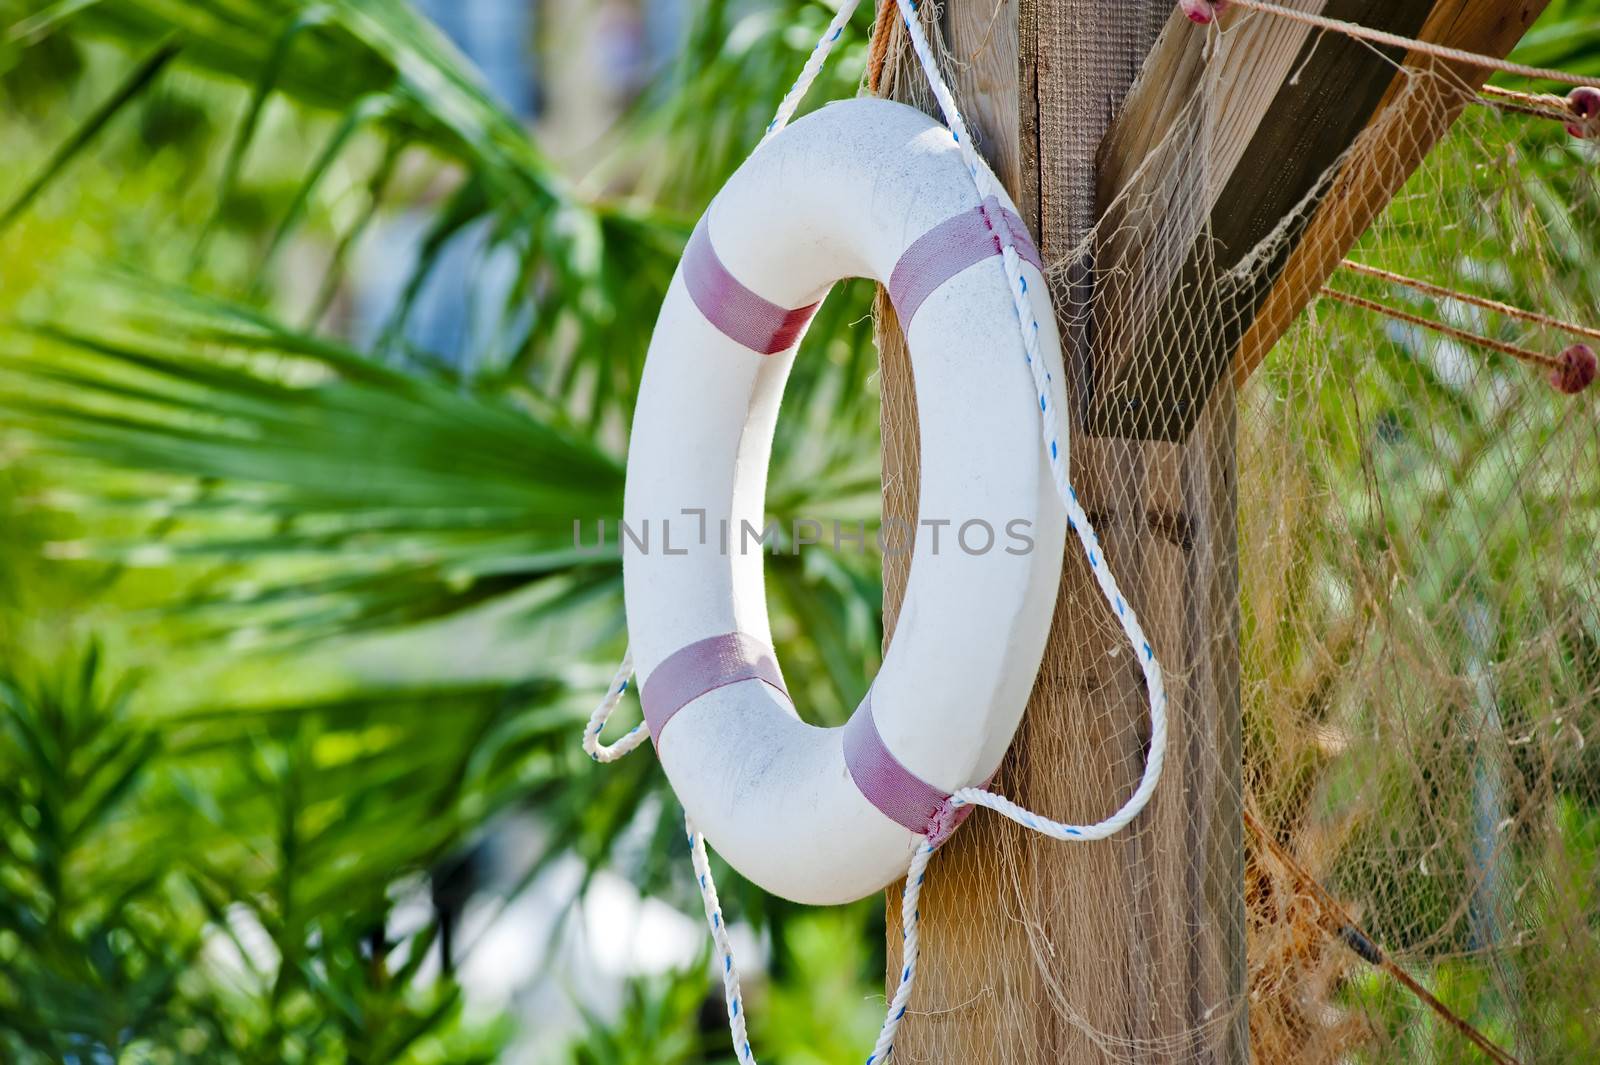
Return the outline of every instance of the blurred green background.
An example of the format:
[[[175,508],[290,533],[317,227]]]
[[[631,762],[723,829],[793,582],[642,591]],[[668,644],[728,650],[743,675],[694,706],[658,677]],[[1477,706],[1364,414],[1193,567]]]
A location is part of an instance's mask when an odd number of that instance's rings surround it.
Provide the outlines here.
[[[694,218],[759,135],[834,8],[810,0],[409,4],[396,0],[0,0],[0,324],[0,1060],[7,1062],[465,1062],[706,1063],[731,1060],[675,803],[648,754],[599,770],[578,749],[578,733],[625,643],[618,556],[574,551],[571,527],[619,514],[626,426],[654,314]],[[811,912],[762,895],[729,873],[719,881],[744,968],[755,974],[752,1036],[764,1058],[790,1065],[856,1060],[872,1042],[882,1010],[882,901]],[[772,515],[878,520],[878,416],[869,288],[857,282],[828,298],[789,387],[768,500]],[[876,669],[881,635],[878,559],[815,550],[768,561],[776,640],[811,720],[840,723]],[[1555,0],[1518,58],[1600,74],[1600,0]],[[853,94],[862,74],[871,10],[863,10],[810,102]],[[1592,853],[1600,833],[1592,771],[1561,796],[1572,847]],[[1595,233],[1581,232],[1570,275],[1594,278]],[[1384,346],[1381,323],[1350,318],[1357,345]],[[1574,158],[1554,130],[1552,173],[1568,174]],[[1294,671],[1277,660],[1246,665],[1260,678]],[[1461,998],[1489,1020],[1502,1004]],[[1582,1045],[1594,1020],[1566,1026]]]

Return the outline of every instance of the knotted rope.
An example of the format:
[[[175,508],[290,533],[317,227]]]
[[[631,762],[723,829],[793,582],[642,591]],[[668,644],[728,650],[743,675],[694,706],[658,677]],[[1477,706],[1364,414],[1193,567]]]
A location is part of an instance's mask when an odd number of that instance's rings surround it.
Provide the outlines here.
[[[1129,824],[1147,806],[1162,773],[1167,737],[1167,699],[1160,664],[1135,612],[1119,588],[1091,522],[1071,482],[1068,415],[1049,399],[1053,378],[1039,350],[1040,325],[1034,313],[1017,245],[1009,227],[990,214],[1000,190],[976,151],[959,108],[944,79],[917,14],[917,0],[896,0],[913,48],[952,137],[968,169],[986,221],[1001,243],[1002,261],[1012,297],[1027,364],[1037,393],[1041,420],[1041,442],[1049,456],[1052,479],[1104,599],[1120,623],[1146,681],[1151,725],[1150,744],[1144,770],[1136,789],[1112,815],[1094,824],[1074,825],[1051,820],[981,787],[962,788],[950,796],[951,816],[968,806],[981,806],[1051,838],[1068,842],[1106,839]],[[925,838],[910,860],[902,898],[903,946],[901,975],[867,1065],[889,1065],[898,1026],[905,1015],[914,985],[919,951],[919,898],[936,845]],[[686,816],[688,842],[711,933],[720,960],[734,1051],[740,1062],[756,1062],[747,1035],[741,989],[702,836]],[[632,675],[631,654],[626,654],[609,688],[584,729],[583,747],[595,761],[611,763],[641,745],[648,734],[638,725],[609,748],[600,742],[600,733],[627,689]],[[816,45],[766,130],[762,143],[786,127],[859,4],[859,0],[845,0]]]

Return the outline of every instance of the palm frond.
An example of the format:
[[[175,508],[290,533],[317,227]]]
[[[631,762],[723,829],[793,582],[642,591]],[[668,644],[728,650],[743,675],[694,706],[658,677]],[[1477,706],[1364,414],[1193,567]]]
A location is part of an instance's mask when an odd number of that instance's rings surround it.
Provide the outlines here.
[[[55,324],[38,326],[4,371],[10,382],[0,402],[31,437],[36,454],[73,461],[84,474],[71,505],[91,526],[90,534],[57,552],[117,562],[263,563],[249,574],[254,591],[197,592],[177,605],[207,608],[235,620],[257,608],[257,622],[305,636],[432,619],[542,584],[554,595],[616,586],[616,550],[599,554],[574,548],[574,523],[589,527],[620,512],[621,466],[615,457],[508,396],[465,391],[449,379],[408,374],[329,341],[289,330],[249,310],[180,290],[123,279],[106,298],[133,298],[131,313],[82,330]],[[114,534],[129,499],[159,503],[177,528],[155,548],[141,535]],[[106,470],[147,477],[129,496],[107,491]]]

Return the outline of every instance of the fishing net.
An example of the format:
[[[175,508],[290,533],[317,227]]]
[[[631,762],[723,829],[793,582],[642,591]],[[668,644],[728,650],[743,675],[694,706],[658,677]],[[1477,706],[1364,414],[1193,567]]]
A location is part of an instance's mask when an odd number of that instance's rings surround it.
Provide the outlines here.
[[[925,9],[958,95],[969,101],[987,63],[1083,72],[1019,122],[1053,158],[997,160],[1049,262],[1074,396],[1073,479],[1165,668],[1173,709],[1165,774],[1151,806],[1118,838],[1090,845],[1058,844],[981,810],[935,858],[921,904],[922,972],[895,1050],[896,1062],[1232,1061],[1344,1061],[1579,1060],[1600,1046],[1600,603],[1593,544],[1600,525],[1600,424],[1592,391],[1569,396],[1551,387],[1548,363],[1579,337],[1404,282],[1406,278],[1592,325],[1600,212],[1595,145],[1570,138],[1548,100],[1510,110],[1478,95],[1479,72],[1400,56],[1256,15],[1172,48],[1172,4],[1140,0],[1137,18],[1105,20],[1096,4],[1065,4],[1049,55],[1019,57],[1004,30],[975,37]],[[1150,738],[1144,686],[1122,632],[1069,543],[1056,629],[1026,719],[993,789],[1053,818],[1103,818],[1138,782]],[[915,519],[917,460],[909,362],[886,299],[878,302],[883,365],[885,518]],[[1296,129],[1263,141],[1250,94],[1262,85],[1341,98],[1349,134],[1330,160]],[[880,20],[872,88],[932,110],[897,24]],[[1115,119],[1150,93],[1132,83],[1153,45],[1147,76],[1167,79],[1164,108]],[[1339,73],[1375,59],[1391,70],[1366,101]],[[889,630],[909,559],[885,558]],[[898,888],[890,890],[889,964],[896,970]],[[986,111],[992,129],[1012,118],[1005,102]]]

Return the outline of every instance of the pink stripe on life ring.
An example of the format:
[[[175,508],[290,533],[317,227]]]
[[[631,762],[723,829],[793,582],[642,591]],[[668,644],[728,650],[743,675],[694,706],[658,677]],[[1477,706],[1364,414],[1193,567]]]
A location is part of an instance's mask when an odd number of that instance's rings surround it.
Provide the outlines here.
[[[774,653],[765,643],[744,633],[734,632],[703,639],[679,649],[660,663],[645,681],[640,693],[645,720],[653,741],[658,744],[664,727],[680,709],[713,690],[746,680],[761,680],[787,698],[788,694]]]
[[[843,744],[845,762],[852,779],[865,798],[884,815],[916,834],[926,836],[931,844],[938,847],[966,818],[974,807],[966,806],[952,809],[949,793],[923,780],[901,763],[884,744],[873,717],[870,691],[844,727]]]
[[[772,303],[743,285],[722,263],[710,240],[706,218],[702,216],[689,241],[683,260],[683,277],[691,298],[706,320],[730,339],[759,354],[770,355],[785,351],[795,345],[820,305],[820,301],[804,307],[791,309]]]
[[[990,224],[1005,227],[1020,258],[1044,272],[1041,257],[1021,219],[1002,205],[996,197],[988,197],[984,205],[946,219],[913,242],[901,256],[890,275],[889,292],[903,331],[908,330],[913,317],[927,297],[960,272],[986,259],[1003,254],[1000,235]]]

